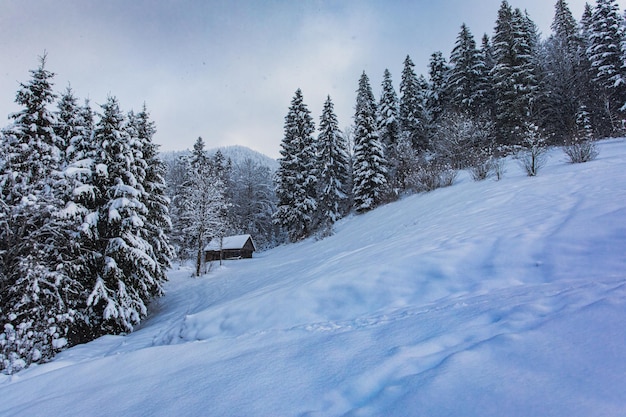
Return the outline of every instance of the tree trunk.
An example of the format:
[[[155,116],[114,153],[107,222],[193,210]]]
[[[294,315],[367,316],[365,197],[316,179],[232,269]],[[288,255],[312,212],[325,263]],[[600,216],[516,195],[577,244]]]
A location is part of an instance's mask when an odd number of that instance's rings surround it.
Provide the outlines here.
[[[202,233],[198,238],[197,256],[196,259],[196,277],[199,277],[201,274],[202,260],[203,250],[202,252],[203,247],[202,242],[203,244]]]

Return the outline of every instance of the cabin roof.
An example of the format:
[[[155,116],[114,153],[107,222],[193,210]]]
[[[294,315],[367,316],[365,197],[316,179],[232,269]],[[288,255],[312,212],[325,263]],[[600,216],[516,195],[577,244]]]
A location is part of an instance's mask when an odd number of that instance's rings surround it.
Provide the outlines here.
[[[254,249],[252,250],[256,250],[256,248],[250,234],[243,234],[245,235],[228,236],[223,238],[221,248],[220,247],[220,239],[218,238],[213,239],[205,246],[204,251],[212,251],[227,250],[231,250],[242,249],[249,239]]]

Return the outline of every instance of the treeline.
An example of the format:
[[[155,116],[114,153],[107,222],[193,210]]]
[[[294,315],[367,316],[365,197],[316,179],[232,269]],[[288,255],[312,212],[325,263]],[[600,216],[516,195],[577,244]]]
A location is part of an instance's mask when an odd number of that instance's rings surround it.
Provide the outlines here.
[[[362,73],[358,86],[353,127],[347,132],[339,131],[330,96],[326,101],[316,138],[315,126],[301,91],[297,90],[286,117],[277,178],[278,209],[273,218],[294,241],[316,234],[324,236],[332,232],[333,223],[352,209],[358,213],[370,210],[407,192],[426,191],[453,183],[458,169],[468,169],[476,180],[502,175],[501,157],[516,151],[528,175],[537,175],[547,145],[565,145],[572,162],[590,160],[597,154],[592,139],[623,134],[626,103],[626,41],[624,20],[615,0],[598,0],[594,8],[587,4],[582,19],[578,23],[564,0],[557,0],[551,34],[543,41],[528,13],[515,9],[506,0],[500,5],[493,36],[484,35],[478,45],[469,28],[463,23],[448,61],[441,52],[432,53],[427,76],[416,75],[411,57],[406,56],[397,95],[389,71],[385,69],[379,101],[375,101],[367,74]]]
[[[75,344],[87,342],[105,334],[130,332],[146,315],[149,299],[160,295],[173,252],[166,233],[171,227],[164,181],[165,167],[159,159],[156,145],[151,141],[156,129],[145,107],[138,113],[123,113],[116,98],[109,97],[98,114],[94,114],[87,101],[81,106],[69,86],[60,96],[53,92],[53,73],[45,69],[45,55],[28,83],[21,84],[15,100],[22,110],[10,116],[11,124],[0,132],[0,372],[13,373],[33,363],[46,362],[57,352]]]

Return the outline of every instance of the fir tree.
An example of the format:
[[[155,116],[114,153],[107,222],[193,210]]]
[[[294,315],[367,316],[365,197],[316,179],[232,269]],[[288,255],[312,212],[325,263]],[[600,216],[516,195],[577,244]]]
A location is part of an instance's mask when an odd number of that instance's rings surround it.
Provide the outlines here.
[[[481,63],[478,68],[482,68],[476,88],[476,98],[477,100],[475,108],[482,109],[481,114],[488,118],[493,119],[495,114],[495,91],[493,85],[492,72],[495,65],[495,60],[493,54],[493,49],[488,35],[484,34],[481,42],[481,46],[479,50],[479,58]]]
[[[399,105],[398,98],[392,83],[391,75],[388,69],[385,69],[383,81],[381,85],[382,92],[377,109],[377,121],[379,130],[380,138],[386,150],[390,151],[394,148],[398,141],[400,132],[399,117]]]
[[[152,139],[156,131],[155,124],[151,121],[144,103],[143,110],[132,119],[134,131],[136,135],[136,158],[143,161],[143,175],[140,180],[143,191],[141,199],[147,210],[144,226],[141,231],[142,236],[151,247],[155,263],[153,274],[157,280],[163,282],[167,279],[165,272],[171,265],[171,261],[174,256],[174,248],[170,245],[168,233],[171,229],[172,225],[169,213],[169,199],[166,194],[165,173],[165,166],[158,153],[158,145],[154,144]],[[155,295],[161,295],[158,291]]]
[[[413,70],[414,64],[407,54],[404,64],[400,86],[399,117],[401,131],[408,134],[414,147],[421,150],[426,149],[427,145],[425,115],[425,99],[423,89],[418,78]]]
[[[505,0],[499,9],[493,45],[496,64],[492,71],[496,97],[496,121],[501,141],[508,143],[514,143],[521,140],[521,130],[530,116],[532,99],[537,83],[535,75],[535,51],[537,39],[536,28],[528,16],[523,14],[519,9],[513,10]]]
[[[537,103],[540,125],[558,142],[570,137],[576,132],[576,117],[580,107],[584,102],[580,92],[585,91],[587,78],[585,69],[582,65],[582,40],[578,33],[577,24],[564,0],[558,0],[555,6],[555,15],[552,25],[553,33],[543,45],[540,62],[540,82]]]
[[[303,102],[302,92],[299,88],[295,94],[285,120],[284,137],[281,146],[281,156],[277,173],[277,184],[276,191],[278,199],[278,209],[274,216],[276,223],[286,230],[292,242],[308,237],[313,231],[314,215],[317,209],[317,167],[316,147],[313,137],[315,127],[309,110]]]
[[[330,96],[327,97],[320,120],[318,142],[319,160],[320,166],[319,185],[318,210],[320,217],[320,229],[324,235],[331,233],[333,224],[345,214],[347,208],[349,175],[349,157],[345,141],[338,126],[337,118],[334,112],[334,106]]]
[[[479,89],[484,85],[483,79],[485,72],[485,63],[478,50],[473,36],[468,27],[463,23],[454,48],[451,53],[450,60],[451,67],[449,72],[448,83],[448,93],[450,97],[451,107],[457,111],[465,112],[469,114],[476,115],[484,110],[479,108],[483,94]]]
[[[97,266],[98,273],[92,285],[87,301],[88,310],[92,312],[101,331],[106,332],[118,332],[131,331],[147,313],[147,303],[155,295],[162,294],[162,277],[153,274],[156,267],[153,247],[142,237],[142,230],[146,222],[147,208],[141,200],[144,190],[140,181],[146,161],[140,161],[136,146],[128,129],[127,121],[120,109],[116,98],[110,97],[102,107],[103,113],[95,128],[94,139],[98,152],[95,162],[97,195],[99,199],[96,206],[96,219],[90,226],[96,229],[91,233],[97,236],[101,257]]]
[[[446,96],[446,92],[448,84],[449,68],[443,55],[439,50],[431,55],[429,66],[429,73],[430,81],[428,85],[426,102],[428,111],[430,118],[429,122],[434,124],[448,106],[448,99]]]
[[[61,162],[58,137],[55,132],[56,117],[48,108],[55,98],[52,89],[52,73],[46,70],[44,55],[37,70],[31,71],[32,81],[21,85],[15,101],[24,108],[12,116],[13,123],[2,135],[2,166],[0,172],[0,189],[2,196],[0,219],[0,246],[2,277],[0,290],[0,370],[10,374],[32,363],[49,360],[55,352],[66,346],[69,329],[76,317],[76,294],[80,292],[80,283],[73,279],[65,262],[78,255],[71,234],[71,226],[64,221],[62,200],[65,183],[60,170]]]
[[[624,31],[623,20],[619,12],[619,7],[615,0],[597,0],[589,29],[589,44],[587,52],[592,68],[593,80],[600,89],[607,115],[614,133],[620,126],[620,117],[618,113],[626,101],[626,78],[623,67],[623,59],[621,46],[624,39]]]
[[[364,212],[372,209],[381,204],[387,191],[386,164],[383,147],[378,135],[376,123],[376,105],[367,74],[363,73],[360,78],[357,93],[355,117],[354,148],[353,179],[353,188],[354,206],[357,212]]]
[[[388,179],[390,184],[395,187],[399,185],[396,177],[397,169],[394,164],[397,159],[396,151],[401,132],[399,120],[399,102],[395,90],[393,86],[390,72],[386,69],[381,87],[382,91],[377,110],[377,121],[380,138],[383,145],[386,158],[389,164],[388,169]]]

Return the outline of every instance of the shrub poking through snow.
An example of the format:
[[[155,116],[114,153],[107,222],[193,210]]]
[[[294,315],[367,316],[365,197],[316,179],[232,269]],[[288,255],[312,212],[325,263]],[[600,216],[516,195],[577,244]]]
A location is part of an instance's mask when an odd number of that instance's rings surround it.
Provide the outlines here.
[[[528,176],[536,176],[539,170],[544,167],[547,160],[547,147],[545,142],[545,138],[541,135],[537,126],[533,124],[528,124],[523,135],[523,139],[522,150],[518,152],[517,157],[521,165],[525,170]]]

